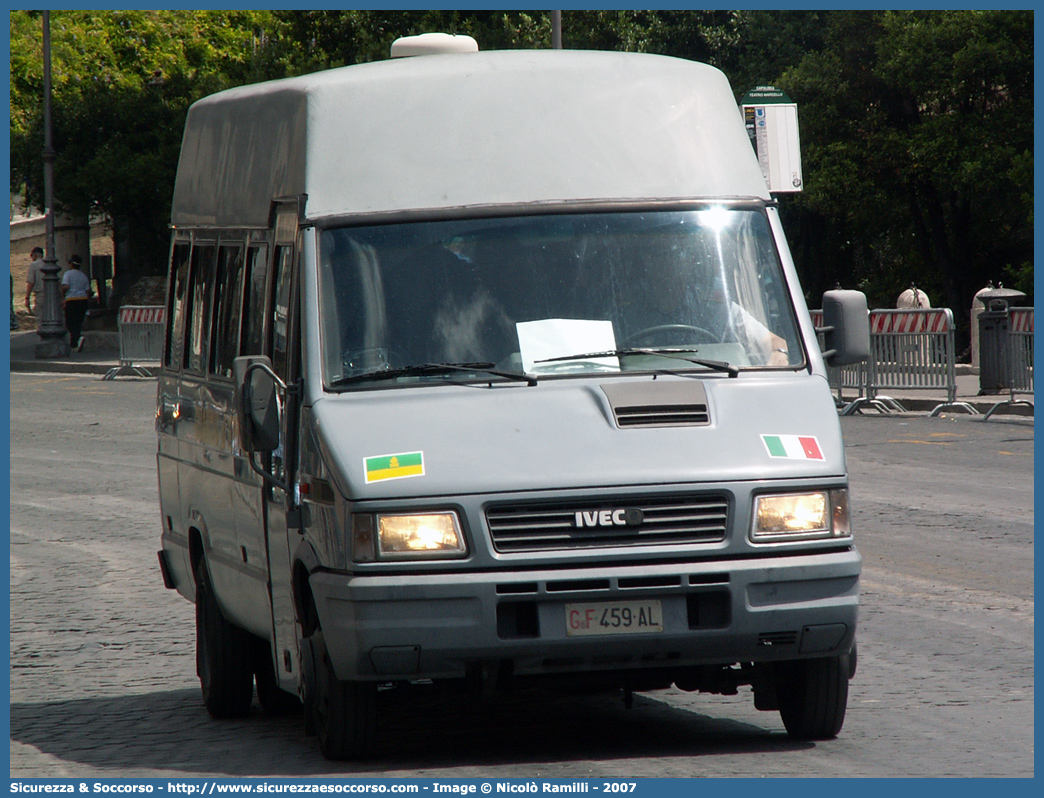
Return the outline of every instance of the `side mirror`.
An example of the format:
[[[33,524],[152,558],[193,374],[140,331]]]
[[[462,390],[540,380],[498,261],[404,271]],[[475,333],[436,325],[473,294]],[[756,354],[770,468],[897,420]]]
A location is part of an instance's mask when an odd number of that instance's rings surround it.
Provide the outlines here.
[[[277,449],[280,441],[281,411],[279,392],[286,387],[272,369],[269,358],[262,356],[246,356],[234,358],[233,369],[236,387],[236,403],[243,448],[246,452],[271,452]]]
[[[870,358],[870,345],[869,315],[866,297],[862,292],[850,290],[832,290],[824,293],[822,301],[824,342],[823,355],[829,366],[843,366],[863,362]]]

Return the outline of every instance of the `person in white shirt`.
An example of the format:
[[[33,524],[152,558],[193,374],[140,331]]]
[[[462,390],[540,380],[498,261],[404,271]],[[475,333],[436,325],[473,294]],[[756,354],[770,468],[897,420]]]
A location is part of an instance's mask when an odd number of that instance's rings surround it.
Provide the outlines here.
[[[31,252],[32,261],[28,268],[26,280],[26,289],[24,302],[27,310],[32,313],[39,304],[44,286],[44,276],[42,270],[44,264],[44,250],[40,247],[34,247]]]
[[[66,326],[70,336],[70,348],[77,351],[82,351],[83,341],[81,333],[89,302],[92,292],[89,279],[81,269],[82,259],[77,255],[72,255],[69,260],[69,267],[62,277],[60,288],[63,296]]]

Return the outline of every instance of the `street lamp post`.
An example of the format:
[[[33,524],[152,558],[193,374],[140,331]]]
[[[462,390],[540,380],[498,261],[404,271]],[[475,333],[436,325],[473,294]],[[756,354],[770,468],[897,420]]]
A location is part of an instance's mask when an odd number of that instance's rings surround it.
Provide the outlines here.
[[[65,327],[62,318],[58,275],[60,270],[55,252],[55,236],[53,186],[53,165],[55,154],[52,143],[51,99],[51,60],[49,11],[43,11],[44,101],[44,147],[43,151],[44,173],[45,223],[46,236],[44,265],[41,270],[44,282],[41,307],[37,309],[38,325],[37,332],[41,340],[36,346],[35,357],[40,358],[54,358],[67,356],[71,352],[65,338]]]

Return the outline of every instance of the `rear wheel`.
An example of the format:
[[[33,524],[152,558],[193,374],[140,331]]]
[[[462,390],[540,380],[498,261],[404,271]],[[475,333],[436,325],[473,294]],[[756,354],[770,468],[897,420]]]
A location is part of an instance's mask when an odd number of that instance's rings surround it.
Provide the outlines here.
[[[372,683],[339,680],[334,672],[321,627],[302,642],[310,649],[304,658],[311,665],[311,675],[306,671],[305,705],[306,723],[316,734],[322,754],[329,760],[350,760],[366,758],[374,753],[376,738],[376,685]]]
[[[197,674],[200,680],[204,702],[209,713],[216,718],[244,717],[249,711],[253,695],[253,672],[251,664],[251,636],[226,620],[217,601],[206,560],[202,558],[196,569],[196,592]]]
[[[844,720],[848,698],[849,665],[846,657],[824,658],[781,662],[777,663],[775,676],[779,710],[784,726],[791,737],[803,740],[819,740],[833,738],[841,730]]]

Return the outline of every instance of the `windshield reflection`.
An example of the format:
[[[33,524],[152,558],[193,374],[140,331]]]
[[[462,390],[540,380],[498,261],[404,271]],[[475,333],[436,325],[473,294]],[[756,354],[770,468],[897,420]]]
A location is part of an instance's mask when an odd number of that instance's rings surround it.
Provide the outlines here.
[[[701,369],[700,359],[743,369],[793,366],[804,362],[792,311],[766,216],[759,210],[715,208],[706,210],[552,215],[446,221],[328,229],[321,234],[320,291],[325,384],[366,385],[367,375],[394,370],[381,385],[468,379],[467,364],[494,366],[495,371],[551,376],[653,369]],[[490,381],[490,369],[476,370],[473,378]],[[668,356],[683,351],[688,359]]]

